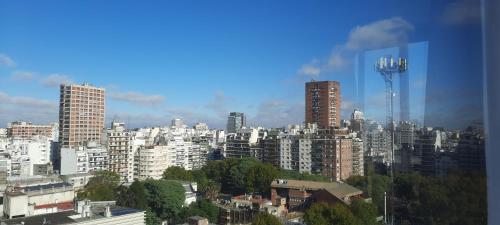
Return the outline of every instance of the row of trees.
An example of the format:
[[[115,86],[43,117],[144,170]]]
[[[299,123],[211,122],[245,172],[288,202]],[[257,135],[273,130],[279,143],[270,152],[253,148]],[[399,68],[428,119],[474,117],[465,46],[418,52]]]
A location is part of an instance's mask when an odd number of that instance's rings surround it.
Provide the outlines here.
[[[378,224],[376,220],[377,216],[377,209],[373,204],[367,203],[361,200],[354,200],[350,206],[346,206],[340,203],[333,205],[329,205],[325,203],[321,203],[313,204],[306,212],[304,216],[304,220],[307,224],[322,225],[342,224],[343,225],[374,225]]]
[[[376,207],[379,214],[382,214],[384,210],[384,197],[385,199],[384,193],[390,191],[390,179],[388,176],[376,174],[371,170],[369,168],[367,176],[352,176],[347,179],[346,182],[347,183],[362,190],[366,195],[372,198],[373,203]]]
[[[475,225],[487,223],[487,198],[486,177],[481,174],[467,174],[458,172],[454,172],[444,177],[423,176],[416,173],[410,174],[397,174],[394,181],[396,219],[399,224],[418,224],[441,225]],[[373,203],[377,208],[379,214],[382,214],[384,209],[384,192],[390,192],[390,180],[387,176],[376,174],[369,167],[367,176],[363,177],[357,176],[350,177],[346,182],[362,190],[373,199]]]
[[[206,217],[213,223],[218,223],[219,210],[211,201],[216,199],[219,193],[235,195],[247,193],[258,193],[268,197],[271,182],[277,178],[319,181],[327,181],[327,178],[319,175],[302,174],[292,171],[279,170],[270,164],[260,162],[254,159],[228,159],[210,162],[200,170],[188,171],[180,167],[169,167],[163,174],[163,179],[157,180],[135,181],[128,187],[120,185],[118,174],[106,171],[99,172],[90,181],[83,191],[77,195],[81,198],[85,198],[95,201],[116,200],[118,205],[145,210],[147,223],[153,225],[165,220],[175,224],[185,222],[188,217],[196,215]],[[197,182],[199,191],[205,199],[184,208],[185,191],[179,181],[186,181]],[[255,217],[254,224],[282,224],[272,216],[265,214],[260,214]],[[372,192],[377,193],[382,192],[379,183],[385,183],[385,180],[374,182]],[[368,183],[359,178],[352,178],[353,183],[362,186]],[[351,212],[356,217],[361,217],[362,213],[353,213],[367,210],[356,210],[357,205]],[[358,219],[364,221],[366,219]]]
[[[436,177],[427,177],[416,174],[410,174],[397,176],[395,180],[395,193],[399,204],[397,204],[397,215],[402,224],[418,224],[441,225],[478,225],[487,224],[487,198],[486,177],[481,174],[474,174],[454,173],[442,178]]]
[[[187,207],[183,207],[185,200],[185,189],[177,179],[168,180],[164,179],[157,180],[149,179],[143,182],[135,180],[129,187],[120,185],[119,180],[119,176],[115,173],[107,171],[100,171],[89,181],[84,190],[78,193],[78,198],[83,199],[89,199],[93,201],[99,201],[116,200],[118,205],[138,209],[146,210],[146,223],[149,225],[157,225],[166,220],[173,224],[184,223],[189,217],[197,215],[205,217],[215,224],[218,221],[219,211],[217,207],[207,200],[196,202]]]
[[[268,163],[263,163],[251,158],[239,159],[232,158],[223,160],[210,162],[200,170],[187,171],[180,167],[170,167],[163,173],[163,178],[169,180],[177,180],[194,181],[198,183],[199,191],[208,199],[212,199],[216,196],[218,192],[235,195],[250,193],[259,193],[264,195],[268,195],[270,190],[270,185],[273,180],[277,178],[318,181],[329,181],[326,177],[318,175],[303,174],[293,171],[280,170]]]

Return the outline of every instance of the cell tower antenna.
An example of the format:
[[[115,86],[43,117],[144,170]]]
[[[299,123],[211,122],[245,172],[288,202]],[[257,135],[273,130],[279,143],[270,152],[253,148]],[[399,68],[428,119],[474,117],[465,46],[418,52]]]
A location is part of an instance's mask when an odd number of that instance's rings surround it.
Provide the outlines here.
[[[375,65],[375,70],[380,73],[385,82],[386,112],[386,126],[389,130],[391,135],[391,141],[390,139],[391,149],[390,165],[391,167],[390,171],[391,179],[391,191],[390,195],[391,209],[391,223],[389,224],[395,225],[394,216],[394,135],[394,129],[395,131],[394,123],[393,96],[394,98],[393,85],[394,75],[402,73],[408,69],[407,58],[398,58],[397,61],[390,55],[386,55],[378,60]]]

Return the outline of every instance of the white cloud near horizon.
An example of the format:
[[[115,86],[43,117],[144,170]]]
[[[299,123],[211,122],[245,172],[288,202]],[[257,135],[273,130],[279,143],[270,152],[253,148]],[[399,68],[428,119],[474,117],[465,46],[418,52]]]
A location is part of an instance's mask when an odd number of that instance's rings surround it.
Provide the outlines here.
[[[50,87],[55,88],[59,87],[62,84],[68,84],[73,83],[73,81],[71,77],[67,75],[54,73],[40,79],[39,83],[46,87]]]
[[[127,102],[133,104],[144,106],[157,106],[163,104],[165,101],[165,97],[161,95],[147,95],[142,93],[136,92],[111,92],[113,93],[109,93],[108,97],[113,100],[118,101]]]
[[[303,102],[289,102],[279,99],[269,99],[271,100],[266,100],[260,103],[258,107],[257,112],[251,119],[249,124],[251,125],[271,127],[282,127],[286,126],[290,124],[302,124],[304,120],[305,107]]]
[[[30,121],[36,123],[48,123],[57,121],[58,113],[58,106],[57,101],[52,101],[48,100],[29,97],[21,96],[12,96],[4,92],[0,92],[0,127],[3,127],[9,122],[20,120],[26,121]]]
[[[58,105],[56,101],[51,101],[47,100],[21,96],[11,96],[6,93],[2,92],[0,92],[0,103],[5,104],[15,105],[18,106],[34,108],[53,108],[57,109]]]

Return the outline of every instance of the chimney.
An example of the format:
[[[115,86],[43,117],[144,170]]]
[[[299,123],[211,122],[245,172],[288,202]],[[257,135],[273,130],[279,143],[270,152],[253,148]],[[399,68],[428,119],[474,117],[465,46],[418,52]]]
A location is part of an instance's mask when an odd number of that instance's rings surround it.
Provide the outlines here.
[[[104,216],[107,218],[111,217],[112,216],[110,208],[110,205],[106,205]]]

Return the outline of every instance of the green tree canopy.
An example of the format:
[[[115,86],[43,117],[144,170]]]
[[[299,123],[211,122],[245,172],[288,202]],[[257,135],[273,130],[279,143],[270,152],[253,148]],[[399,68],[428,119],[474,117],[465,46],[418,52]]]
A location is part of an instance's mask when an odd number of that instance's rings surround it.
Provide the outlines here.
[[[144,182],[144,186],[147,191],[147,201],[151,211],[155,213],[158,218],[165,219],[171,219],[175,217],[180,211],[184,203],[185,199],[185,191],[183,187],[180,183],[176,181],[164,180],[153,180],[151,179]]]
[[[370,225],[377,224],[377,210],[375,206],[362,200],[355,200],[351,203],[350,207],[353,214],[356,217],[365,225]]]
[[[174,166],[167,168],[164,172],[162,176],[164,180],[175,180],[188,181],[192,181],[194,180],[192,175],[191,172],[186,170],[182,167],[177,166]]]
[[[83,190],[78,193],[78,197],[82,199],[88,199],[92,201],[110,201],[116,199],[116,190],[114,190],[118,187],[120,180],[119,175],[113,172],[107,171],[98,171],[89,181]]]
[[[117,193],[118,195],[116,200],[118,205],[137,209],[146,209],[148,208],[147,197],[147,192],[143,185],[140,181],[136,180],[128,187],[129,188],[122,186],[119,187]]]
[[[283,223],[276,217],[267,213],[258,213],[253,219],[251,224],[254,225],[283,225]]]
[[[219,219],[219,212],[220,212],[218,207],[209,201],[205,200],[201,200],[191,204],[189,207],[184,207],[178,215],[176,220],[176,224],[178,224],[186,222],[189,217],[195,216],[199,216],[204,217],[208,219],[210,223],[214,223],[217,224]]]
[[[487,224],[487,208],[486,179],[484,175],[474,174],[452,174],[446,177],[441,178],[433,177],[428,177],[417,174],[398,175],[395,180],[395,187],[396,197],[402,202],[401,215],[408,223],[413,224],[450,225],[464,225]]]
[[[362,225],[361,221],[353,215],[349,208],[341,204],[336,204],[332,206],[325,203],[316,203],[311,206],[305,213],[304,217],[304,221],[308,224],[315,225],[331,225],[335,224],[344,225]]]
[[[206,175],[208,179],[212,180],[219,183],[221,188],[221,192],[234,195],[253,192],[257,192],[267,194],[270,190],[269,186],[274,179],[279,175],[279,170],[274,167],[270,164],[260,162],[254,159],[249,158],[241,159],[234,159],[232,158],[219,161],[210,162],[202,169]]]

